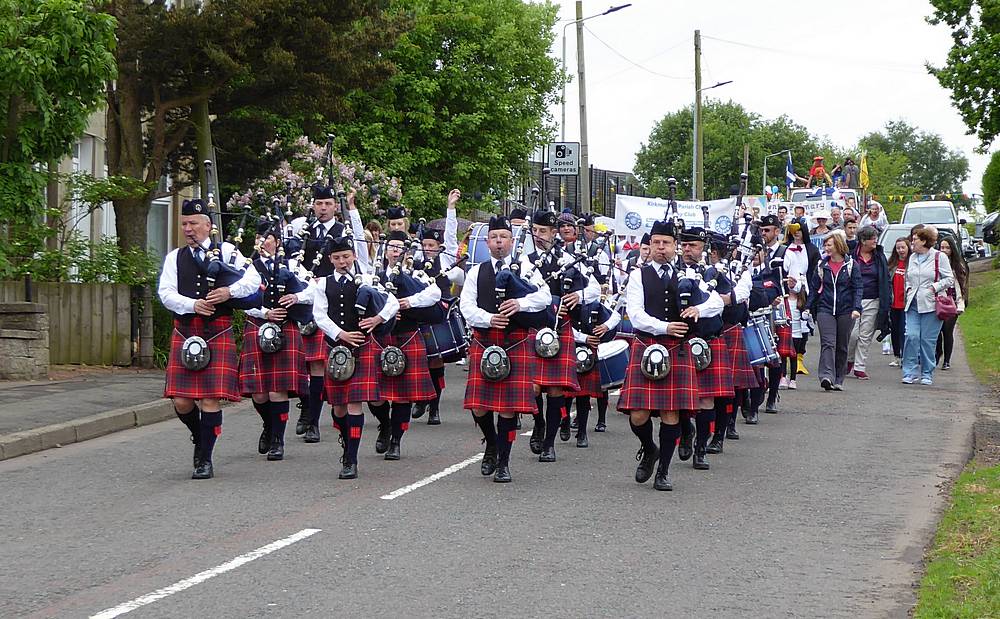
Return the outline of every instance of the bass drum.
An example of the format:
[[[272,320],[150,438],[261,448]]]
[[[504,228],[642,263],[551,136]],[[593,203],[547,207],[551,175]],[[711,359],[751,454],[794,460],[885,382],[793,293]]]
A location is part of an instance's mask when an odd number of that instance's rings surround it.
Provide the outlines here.
[[[468,331],[465,320],[460,311],[458,302],[455,300],[449,305],[444,322],[433,325],[421,325],[420,330],[427,350],[428,358],[441,360],[446,363],[456,362],[466,357],[469,349]]]
[[[628,367],[629,357],[629,344],[621,339],[606,343],[601,343],[598,348],[597,358],[598,356],[597,366],[600,373],[602,390],[607,390],[619,387],[624,383]]]
[[[468,249],[469,259],[467,263],[469,267],[480,263],[489,261],[490,255],[488,244],[488,223],[476,222],[470,228],[470,232],[468,242]],[[529,227],[529,233],[525,236],[523,253],[521,254],[526,256],[534,251],[534,247]],[[513,225],[513,236],[515,244],[513,248],[513,253],[517,252],[517,241],[522,225]]]

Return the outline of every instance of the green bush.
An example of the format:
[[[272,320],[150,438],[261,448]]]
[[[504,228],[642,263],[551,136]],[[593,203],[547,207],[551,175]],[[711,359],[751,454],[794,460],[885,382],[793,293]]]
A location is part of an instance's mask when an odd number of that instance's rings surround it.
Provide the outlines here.
[[[996,211],[1000,206],[1000,150],[993,153],[982,177],[982,187],[985,207],[988,212]]]
[[[126,284],[131,286],[156,284],[159,271],[159,259],[151,253],[134,248],[123,254],[113,238],[105,237],[98,243],[91,243],[75,230],[63,241],[59,249],[44,249],[37,251],[29,258],[21,260],[17,263],[6,263],[6,268],[0,271],[0,277],[7,279],[19,279],[28,273],[37,281],[109,282]]]

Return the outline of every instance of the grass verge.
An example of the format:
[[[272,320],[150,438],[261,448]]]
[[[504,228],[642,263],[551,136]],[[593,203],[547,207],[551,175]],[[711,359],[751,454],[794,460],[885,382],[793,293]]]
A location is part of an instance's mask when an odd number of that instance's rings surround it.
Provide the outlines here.
[[[970,367],[983,385],[996,386],[1000,381],[1000,337],[997,330],[997,321],[1000,316],[1000,269],[971,274],[971,301],[967,309],[959,319],[959,324],[964,341]]]

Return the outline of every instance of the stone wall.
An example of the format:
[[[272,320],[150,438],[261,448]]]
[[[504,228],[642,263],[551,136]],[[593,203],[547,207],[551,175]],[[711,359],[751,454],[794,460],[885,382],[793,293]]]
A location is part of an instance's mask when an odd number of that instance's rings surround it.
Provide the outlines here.
[[[47,377],[49,362],[49,326],[45,306],[37,303],[17,302],[19,303],[0,303],[0,379],[9,380],[28,380],[43,379]]]

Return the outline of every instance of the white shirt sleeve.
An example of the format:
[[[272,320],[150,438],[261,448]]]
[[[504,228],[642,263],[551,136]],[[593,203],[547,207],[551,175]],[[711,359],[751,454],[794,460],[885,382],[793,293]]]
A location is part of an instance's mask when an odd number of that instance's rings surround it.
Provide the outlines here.
[[[357,263],[361,265],[362,270],[367,272],[371,261],[368,251],[368,246],[365,239],[364,226],[358,209],[349,210],[348,213],[351,229],[353,233],[355,258]]]
[[[586,288],[578,293],[581,303],[588,304],[598,300],[601,295],[601,287],[596,278],[592,274],[588,278],[588,282]]]
[[[701,282],[699,286],[703,292],[709,292],[708,298],[704,303],[694,306],[698,309],[700,318],[709,318],[718,316],[722,314],[724,307],[724,303],[718,293],[714,291],[709,291],[706,282]]]
[[[177,271],[176,267],[178,251],[191,251],[186,247],[181,247],[168,253],[164,261],[158,285],[158,295],[164,307],[173,313],[179,315],[195,313],[194,307],[195,299],[184,296],[178,292]]]
[[[337,341],[342,330],[329,316],[329,310],[327,296],[325,292],[326,288],[326,278],[319,278],[315,284],[313,311],[314,319],[318,327],[333,341]]]
[[[489,328],[491,319],[493,315],[479,307],[477,303],[478,297],[478,276],[482,263],[471,268],[466,277],[466,282],[462,289],[460,297],[460,310],[469,325],[476,328]]]
[[[527,257],[522,255],[520,259],[522,275],[529,272],[528,281],[539,288],[537,291],[530,294],[519,300],[521,310],[527,312],[535,312],[540,311],[552,304],[553,300],[549,287],[545,282],[539,270],[533,268],[530,261]]]
[[[243,276],[239,281],[229,287],[230,293],[233,298],[244,298],[249,296],[258,291],[261,284],[261,280],[259,272],[251,264],[245,268]],[[246,263],[246,259],[243,257],[238,248],[228,243],[224,243],[222,247],[222,258],[232,264],[240,265],[240,267]],[[230,259],[235,253],[235,261]]]
[[[266,320],[266,310],[262,308],[250,308],[252,309],[245,310],[247,315],[256,318],[263,320]]]
[[[458,229],[457,211],[453,208],[448,208],[447,210],[444,234],[444,247],[446,252],[450,254],[451,261],[452,265],[456,259],[454,256],[457,255],[458,247],[457,229]],[[444,262],[442,262],[442,269],[444,266]]]
[[[587,335],[582,332],[577,330],[576,328],[572,328],[572,332],[575,343],[586,343]]]
[[[441,297],[441,291],[440,287],[433,283],[425,286],[423,290],[415,294],[405,298],[410,304],[411,308],[418,308],[429,307],[440,301]]]
[[[616,311],[612,310],[611,315],[608,320],[602,324],[610,330],[618,326],[621,320],[621,315]]]
[[[734,298],[733,302],[736,304],[742,303],[748,300],[750,296],[752,288],[752,277],[750,269],[745,269],[742,273],[740,278],[733,288]]]
[[[631,322],[636,330],[656,335],[667,335],[668,322],[660,320],[650,315],[645,311],[642,278],[634,271],[630,278],[625,290],[627,309]]]
[[[384,308],[378,315],[382,318],[384,322],[387,322],[399,313],[399,303],[397,298],[391,293],[387,293],[387,300]]]

